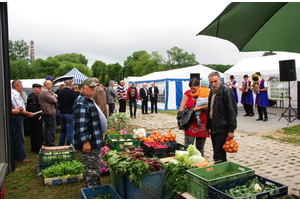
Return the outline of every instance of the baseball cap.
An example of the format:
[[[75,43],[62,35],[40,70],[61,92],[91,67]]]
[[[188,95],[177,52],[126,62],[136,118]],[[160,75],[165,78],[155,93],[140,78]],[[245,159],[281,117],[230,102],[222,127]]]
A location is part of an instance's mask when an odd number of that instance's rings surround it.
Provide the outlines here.
[[[201,86],[206,87],[210,86],[209,85],[209,80],[207,78],[203,78],[201,81]]]
[[[88,85],[90,87],[94,87],[98,85],[94,82],[92,78],[88,78],[86,79],[81,82],[81,86]]]
[[[109,86],[113,81],[114,83],[114,80],[110,80],[109,82]]]
[[[50,76],[48,76],[47,75],[46,80],[52,80],[54,79]]]
[[[40,84],[34,83],[32,86],[32,88],[39,87],[44,87]]]

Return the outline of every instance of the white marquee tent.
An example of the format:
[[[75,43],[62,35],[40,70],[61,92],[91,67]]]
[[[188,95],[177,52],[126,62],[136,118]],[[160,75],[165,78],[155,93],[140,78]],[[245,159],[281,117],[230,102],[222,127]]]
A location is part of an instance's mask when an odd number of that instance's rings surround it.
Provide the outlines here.
[[[131,77],[125,78],[125,83],[126,89],[131,82],[135,82],[138,90],[142,87],[143,83],[147,83],[147,88],[149,88],[151,81],[155,83],[159,90],[158,109],[161,110],[178,110],[180,106],[181,100],[185,91],[189,89],[188,85],[190,78],[190,74],[195,73],[200,73],[200,80],[204,77],[208,77],[209,73],[216,71],[209,68],[202,65],[198,65],[194,66],[171,70],[156,72],[140,77]],[[221,77],[224,78],[224,74],[220,73]],[[138,105],[141,105],[141,101],[138,101]],[[148,106],[150,109],[150,102],[148,102]]]
[[[229,79],[229,75],[234,75],[235,79],[238,83],[240,88],[242,83],[244,74],[248,74],[250,79],[253,74],[257,72],[261,73],[263,79],[268,80],[268,91],[269,99],[279,101],[283,101],[285,108],[288,104],[288,82],[280,82],[279,79],[280,75],[279,70],[279,61],[295,59],[297,80],[300,81],[300,54],[292,53],[287,53],[285,54],[281,54],[269,56],[265,56],[253,58],[244,59],[226,71],[224,72],[225,76],[225,82],[231,81]],[[290,89],[292,100],[292,107],[296,107],[297,97],[297,81],[290,81]],[[241,93],[239,90],[238,94],[240,103]],[[238,105],[241,106],[241,104]]]

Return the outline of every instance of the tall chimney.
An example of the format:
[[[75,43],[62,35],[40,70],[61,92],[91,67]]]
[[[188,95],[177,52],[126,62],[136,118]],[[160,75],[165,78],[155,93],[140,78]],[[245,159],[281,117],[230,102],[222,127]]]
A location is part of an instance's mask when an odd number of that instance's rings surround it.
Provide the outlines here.
[[[33,61],[35,60],[34,49],[34,44],[33,40],[31,40],[30,45],[30,60]]]

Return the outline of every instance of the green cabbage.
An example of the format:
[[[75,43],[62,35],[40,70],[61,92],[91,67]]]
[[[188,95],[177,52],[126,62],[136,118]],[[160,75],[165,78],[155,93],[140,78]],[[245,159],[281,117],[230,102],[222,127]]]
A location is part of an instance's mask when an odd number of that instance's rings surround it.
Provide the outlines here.
[[[191,165],[203,162],[204,161],[206,160],[200,155],[193,155],[189,157],[187,163]]]
[[[187,150],[191,156],[194,155],[200,155],[201,157],[201,152],[193,145],[189,145]]]
[[[187,161],[190,156],[189,152],[187,151],[176,150],[175,153],[176,158],[177,160],[187,162]]]

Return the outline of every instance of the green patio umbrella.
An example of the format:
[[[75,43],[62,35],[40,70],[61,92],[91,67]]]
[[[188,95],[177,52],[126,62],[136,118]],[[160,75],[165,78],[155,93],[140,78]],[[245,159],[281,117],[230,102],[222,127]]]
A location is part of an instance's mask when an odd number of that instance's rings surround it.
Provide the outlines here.
[[[228,5],[222,13],[210,24],[203,30],[196,35],[202,35],[213,36],[227,40],[235,44],[240,51],[278,51],[295,52],[300,53],[300,3],[296,2],[244,2],[240,3],[236,2]]]

